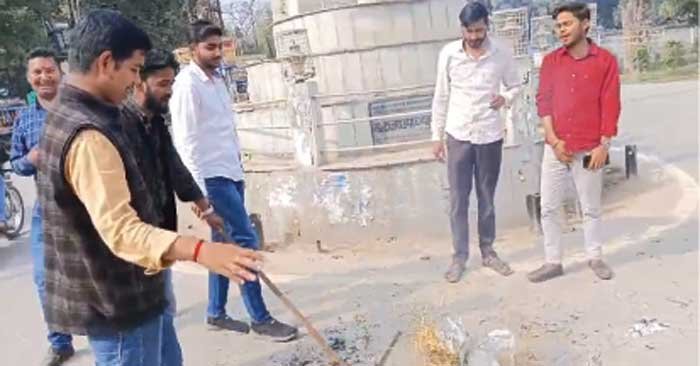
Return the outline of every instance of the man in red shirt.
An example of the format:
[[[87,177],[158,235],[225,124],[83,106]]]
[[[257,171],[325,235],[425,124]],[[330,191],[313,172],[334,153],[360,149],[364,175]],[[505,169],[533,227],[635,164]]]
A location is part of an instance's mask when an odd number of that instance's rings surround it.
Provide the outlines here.
[[[620,113],[620,85],[618,67],[614,56],[591,41],[586,36],[590,26],[590,10],[583,3],[571,3],[558,7],[553,13],[556,29],[563,46],[544,57],[540,73],[540,83],[537,98],[538,113],[546,133],[546,143],[542,165],[541,184],[542,224],[544,233],[545,265],[527,275],[531,282],[541,282],[563,275],[560,245],[561,235],[561,206],[566,190],[568,179],[573,178],[584,217],[585,247],[589,265],[599,279],[608,280],[613,277],[613,271],[602,260],[601,217],[602,169],[607,159],[611,138],[617,134],[617,126]]]

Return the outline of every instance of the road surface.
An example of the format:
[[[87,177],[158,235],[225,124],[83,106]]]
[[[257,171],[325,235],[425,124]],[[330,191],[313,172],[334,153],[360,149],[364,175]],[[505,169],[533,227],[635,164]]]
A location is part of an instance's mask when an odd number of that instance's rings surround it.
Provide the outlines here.
[[[316,254],[314,246],[300,244],[268,255],[270,274],[322,329],[344,321],[357,321],[358,316],[372,326],[371,351],[378,355],[386,348],[396,331],[404,332],[386,365],[420,365],[410,344],[414,318],[424,310],[438,320],[443,313],[462,320],[470,333],[477,339],[493,329],[509,328],[517,336],[518,352],[529,355],[520,365],[697,365],[698,212],[698,88],[696,80],[663,84],[636,84],[623,86],[623,117],[616,145],[637,144],[640,154],[640,178],[629,182],[620,181],[606,196],[607,256],[617,274],[616,280],[604,283],[596,280],[582,262],[580,229],[567,235],[566,277],[540,285],[529,284],[523,274],[538,265],[541,255],[540,239],[523,230],[501,233],[497,245],[518,273],[506,280],[480,268],[477,258],[471,261],[466,279],[458,285],[447,285],[441,278],[449,259],[449,243],[371,243],[350,247],[334,247],[331,254]],[[179,311],[176,321],[187,365],[276,365],[269,357],[284,355],[310,340],[285,345],[271,344],[253,337],[206,331],[204,320],[207,290],[205,273],[194,265],[178,265],[175,277]],[[37,365],[48,345],[32,279],[27,236],[14,241],[0,241],[0,360],[2,365]],[[645,316],[669,325],[658,333],[637,339],[628,335],[629,329]],[[68,365],[91,365],[93,361],[84,338],[76,338],[77,355]],[[271,293],[265,292],[272,312],[281,320],[295,321]],[[29,204],[36,197],[31,179],[15,179]],[[232,291],[229,307],[232,317],[244,317],[239,297]]]

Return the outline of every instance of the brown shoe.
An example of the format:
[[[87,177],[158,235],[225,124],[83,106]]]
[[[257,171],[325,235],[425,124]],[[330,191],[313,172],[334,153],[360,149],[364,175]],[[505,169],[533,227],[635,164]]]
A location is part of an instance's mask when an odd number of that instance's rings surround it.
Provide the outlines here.
[[[455,283],[460,281],[464,273],[466,267],[464,262],[460,260],[453,260],[453,261],[448,270],[444,276],[447,281],[451,283]]]
[[[514,272],[507,263],[502,260],[494,253],[483,258],[482,263],[483,266],[491,269],[500,274],[504,276],[511,276]]]
[[[546,281],[564,275],[562,264],[550,264],[548,263],[543,265],[538,269],[529,273],[527,276],[530,281],[534,283],[538,283]]]
[[[609,280],[614,277],[614,273],[610,267],[603,261],[599,259],[591,260],[588,262],[589,266],[593,271],[596,275],[596,276],[602,280]]]

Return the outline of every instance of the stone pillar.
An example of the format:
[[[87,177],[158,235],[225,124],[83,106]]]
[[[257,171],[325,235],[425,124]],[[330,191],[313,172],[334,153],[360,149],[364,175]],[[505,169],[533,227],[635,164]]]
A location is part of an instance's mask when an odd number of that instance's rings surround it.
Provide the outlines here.
[[[318,123],[320,123],[321,115],[320,106],[316,96],[318,93],[318,86],[316,82],[312,81],[306,81],[300,82],[292,81],[289,86],[288,103],[288,110],[291,130],[294,141],[295,154],[295,158],[300,165],[306,167],[315,167],[319,166],[321,161],[320,146],[318,140]]]

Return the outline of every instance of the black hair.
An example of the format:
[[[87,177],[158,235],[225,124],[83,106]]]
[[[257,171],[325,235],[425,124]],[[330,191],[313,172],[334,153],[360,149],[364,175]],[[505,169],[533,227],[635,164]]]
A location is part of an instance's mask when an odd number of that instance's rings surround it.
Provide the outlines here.
[[[177,72],[179,65],[172,52],[170,52],[160,49],[152,49],[146,53],[144,65],[140,73],[141,79],[145,80],[154,73],[165,68],[170,67]]]
[[[485,5],[478,1],[471,1],[464,6],[459,15],[459,19],[463,27],[467,27],[483,19],[488,26],[489,18],[488,20],[489,13],[488,9]]]
[[[60,63],[58,58],[56,54],[53,50],[47,48],[43,48],[35,48],[31,50],[28,54],[26,58],[27,63],[36,58],[51,58],[55,62],[56,66],[60,68]]]
[[[134,51],[141,50],[145,52],[151,49],[152,45],[148,35],[131,21],[118,12],[113,10],[100,9],[92,11],[79,21],[71,32],[70,45],[68,60],[70,69],[82,72],[87,72],[95,60],[105,51],[111,51],[113,59],[118,63],[132,57]]]
[[[573,14],[579,21],[590,20],[591,18],[591,13],[589,8],[585,3],[577,2],[571,2],[559,6],[555,8],[552,14],[553,19],[557,20],[556,19],[560,13],[569,12]]]
[[[209,21],[205,20],[197,20],[190,24],[188,32],[188,40],[191,45],[203,42],[208,38],[212,36],[222,36],[223,34],[222,29]]]

